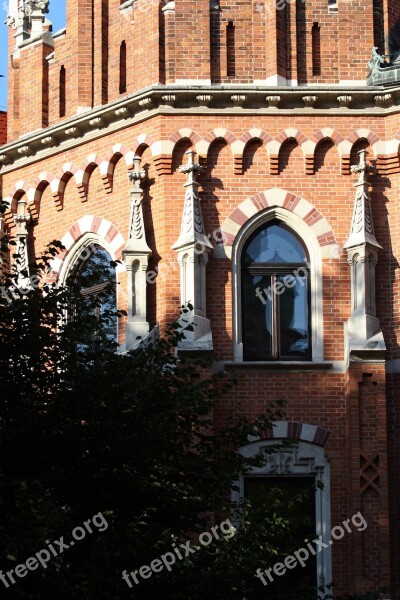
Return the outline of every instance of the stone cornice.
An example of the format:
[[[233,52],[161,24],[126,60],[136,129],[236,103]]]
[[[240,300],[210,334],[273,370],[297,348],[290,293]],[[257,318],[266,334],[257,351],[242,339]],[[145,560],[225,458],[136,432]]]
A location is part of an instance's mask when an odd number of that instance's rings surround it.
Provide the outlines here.
[[[400,112],[400,85],[389,87],[312,86],[278,87],[254,85],[212,85],[212,86],[200,85],[155,85],[126,96],[111,103],[88,110],[47,128],[38,130],[0,147],[0,160],[1,172],[5,173],[74,147],[158,115],[180,115],[184,114],[209,115],[288,115],[357,116],[382,116]]]

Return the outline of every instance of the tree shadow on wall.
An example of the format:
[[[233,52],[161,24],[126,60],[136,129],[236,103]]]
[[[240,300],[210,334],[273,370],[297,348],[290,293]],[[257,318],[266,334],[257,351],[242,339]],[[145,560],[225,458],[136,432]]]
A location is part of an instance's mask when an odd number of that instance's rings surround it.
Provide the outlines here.
[[[205,227],[205,231],[216,251],[209,253],[209,263],[207,267],[207,316],[210,320],[212,329],[216,354],[222,352],[226,355],[232,352],[232,340],[226,328],[227,319],[225,302],[230,303],[230,290],[226,286],[231,268],[231,263],[229,259],[219,257],[219,252],[224,251],[220,233],[220,229],[223,222],[218,207],[220,200],[219,191],[225,190],[224,182],[221,178],[215,175],[216,170],[223,162],[220,155],[227,146],[225,140],[217,139],[210,145],[207,158],[206,171],[198,178],[201,185],[200,198]],[[231,164],[233,173],[233,157]],[[214,318],[217,312],[218,318]]]

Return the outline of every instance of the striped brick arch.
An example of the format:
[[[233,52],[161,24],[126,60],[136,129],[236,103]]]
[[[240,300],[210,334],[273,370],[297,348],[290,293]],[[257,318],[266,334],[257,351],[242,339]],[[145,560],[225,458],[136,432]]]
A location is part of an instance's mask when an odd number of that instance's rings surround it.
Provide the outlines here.
[[[224,222],[221,227],[221,231],[224,239],[224,246],[227,254],[231,256],[232,248],[236,236],[243,225],[251,218],[258,213],[266,209],[274,207],[280,207],[284,208],[300,217],[315,235],[319,245],[324,250],[321,255],[334,257],[337,256],[337,244],[332,230],[329,224],[326,220],[312,204],[303,198],[285,190],[278,188],[271,188],[248,198],[239,205]]]
[[[47,280],[56,281],[59,275],[64,261],[69,252],[85,234],[95,234],[99,239],[100,244],[102,238],[107,244],[107,250],[110,250],[113,260],[121,260],[122,256],[122,251],[126,243],[122,235],[111,222],[106,219],[96,216],[90,215],[86,215],[73,224],[65,235],[62,237],[61,242],[64,247],[53,260],[51,266],[51,272]]]
[[[309,424],[289,421],[276,421],[274,425],[263,433],[264,439],[292,439],[312,443],[324,447],[327,443],[332,433],[332,432],[321,427]]]

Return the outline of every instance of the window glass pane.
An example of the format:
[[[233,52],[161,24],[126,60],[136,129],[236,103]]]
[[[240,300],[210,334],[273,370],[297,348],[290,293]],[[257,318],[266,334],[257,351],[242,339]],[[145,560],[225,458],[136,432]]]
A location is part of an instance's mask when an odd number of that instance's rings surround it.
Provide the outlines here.
[[[87,307],[88,313],[92,312],[97,318],[103,317],[102,335],[110,341],[116,341],[117,329],[117,316],[114,314],[117,308],[116,303],[116,277],[115,268],[112,264],[112,259],[108,252],[99,246],[91,246],[94,250],[87,259],[82,262],[77,268],[73,277],[81,287],[82,294],[88,299]],[[100,293],[101,297],[101,302],[100,306],[93,306]]]
[[[287,360],[291,359],[306,360],[311,359],[311,348],[309,332],[310,312],[309,302],[308,257],[305,249],[296,236],[278,221],[271,221],[265,226],[254,232],[245,245],[243,250],[241,262],[242,270],[242,335],[244,360]]]
[[[271,276],[267,275],[254,275],[244,272],[242,277],[243,301],[243,332],[244,352],[246,360],[262,360],[272,356],[272,312],[271,293],[266,295],[263,291],[265,289],[270,292],[271,280]]]
[[[308,287],[307,277],[297,272],[296,275],[288,274],[280,274],[277,280],[283,284],[276,289],[279,290],[279,317],[278,317],[280,333],[280,353],[282,357],[293,356],[306,357],[309,353],[308,310]]]
[[[105,249],[97,246],[88,259],[83,262],[82,266],[80,266],[78,276],[83,289],[91,288],[102,283],[115,280],[115,268],[110,265],[112,258]]]
[[[273,263],[307,263],[307,258],[304,249],[296,237],[285,228],[279,225],[274,224],[270,224],[256,233],[249,241],[246,245],[243,251],[243,259],[245,264],[249,264],[254,262]]]
[[[261,524],[264,518],[267,526],[268,520],[273,514],[275,519],[290,520],[290,525],[282,535],[280,539],[276,539],[274,543],[281,553],[282,560],[300,548],[307,548],[307,541],[312,542],[316,538],[315,515],[315,479],[311,477],[281,477],[247,477],[244,481],[244,494],[256,511],[257,519]],[[298,600],[298,598],[307,598],[311,600],[316,597],[316,558],[311,553],[303,568],[299,563],[295,568],[287,570],[280,578],[272,573],[273,579],[272,583],[266,576],[268,584],[260,589],[260,595],[255,595],[253,600],[268,598],[270,600]],[[273,567],[276,562],[282,562],[277,559],[268,566]]]

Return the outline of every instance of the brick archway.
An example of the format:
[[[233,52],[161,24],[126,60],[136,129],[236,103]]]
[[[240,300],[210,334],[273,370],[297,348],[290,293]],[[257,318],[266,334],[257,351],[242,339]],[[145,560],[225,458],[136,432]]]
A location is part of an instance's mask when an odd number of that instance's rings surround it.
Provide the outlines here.
[[[329,224],[319,211],[309,202],[303,198],[281,188],[271,188],[248,198],[241,203],[229,216],[222,224],[221,229],[224,239],[224,244],[227,254],[231,255],[233,244],[237,234],[244,224],[258,213],[268,208],[279,207],[286,209],[301,218],[304,224],[308,226],[315,237],[321,249],[322,256],[332,258],[338,256],[337,244],[332,230]]]
[[[122,235],[112,223],[106,219],[96,216],[90,215],[86,215],[73,224],[61,239],[64,249],[59,252],[58,256],[53,259],[51,266],[51,276],[48,278],[54,281],[58,279],[67,256],[79,242],[80,239],[92,235],[100,240],[104,240],[105,244],[107,245],[107,249],[114,260],[120,260],[122,256],[122,250],[125,245],[125,241]]]

